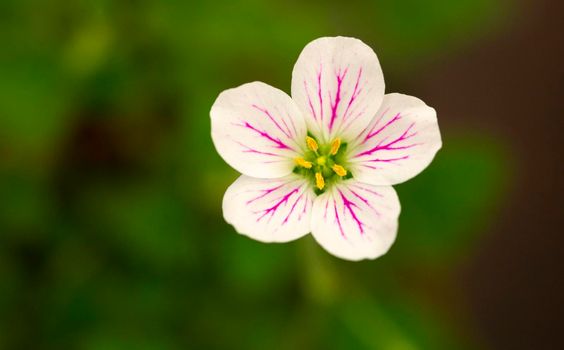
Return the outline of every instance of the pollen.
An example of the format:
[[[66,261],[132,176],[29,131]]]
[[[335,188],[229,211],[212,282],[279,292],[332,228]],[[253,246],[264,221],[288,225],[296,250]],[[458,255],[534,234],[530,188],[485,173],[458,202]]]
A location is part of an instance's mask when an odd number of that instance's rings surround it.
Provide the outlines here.
[[[340,138],[336,138],[332,143],[331,145],[330,154],[332,155],[336,155],[339,150],[341,144],[341,140]]]
[[[304,168],[308,169],[312,168],[312,163],[308,161],[301,157],[298,157],[294,159],[297,165],[298,165]]]
[[[343,167],[341,165],[335,164],[332,167],[332,169],[337,175],[342,177],[347,175],[347,170]]]
[[[307,136],[306,139],[306,143],[308,148],[313,151],[316,153],[319,147],[315,139],[309,136]]]
[[[325,186],[325,182],[323,177],[321,173],[320,172],[316,172],[315,175],[316,183],[316,187],[320,190],[322,190]]]

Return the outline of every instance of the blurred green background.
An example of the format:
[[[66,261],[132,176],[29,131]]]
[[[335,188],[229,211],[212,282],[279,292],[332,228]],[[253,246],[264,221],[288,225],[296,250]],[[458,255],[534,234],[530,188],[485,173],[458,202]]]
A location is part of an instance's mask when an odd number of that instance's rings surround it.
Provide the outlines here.
[[[199,1],[0,1],[0,349],[389,349],[393,350],[490,348],[496,342],[482,332],[464,284],[458,280],[462,268],[474,257],[509,194],[519,156],[510,151],[512,137],[474,122],[479,119],[450,84],[428,83],[437,72],[445,72],[469,52],[511,32],[516,19],[527,15],[511,1],[484,0],[280,1],[237,0]],[[304,45],[319,36],[357,36],[375,49],[383,67],[388,91],[416,95],[437,109],[445,145],[429,168],[415,179],[396,187],[403,207],[398,238],[388,255],[374,261],[351,263],[329,256],[309,236],[287,245],[264,245],[238,235],[222,219],[221,200],[226,187],[239,176],[215,153],[210,136],[209,108],[220,91],[256,79],[289,91],[292,66]],[[448,101],[458,101],[456,116]],[[442,81],[465,79],[455,75]]]

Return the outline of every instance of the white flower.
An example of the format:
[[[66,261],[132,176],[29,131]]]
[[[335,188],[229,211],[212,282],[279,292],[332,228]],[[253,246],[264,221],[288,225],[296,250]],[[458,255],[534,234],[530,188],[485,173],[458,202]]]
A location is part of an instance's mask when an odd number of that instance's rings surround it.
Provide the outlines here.
[[[406,181],[419,173],[429,164],[442,145],[435,110],[414,97],[395,93],[384,94],[384,80],[378,59],[372,49],[358,39],[342,37],[324,37],[309,43],[300,54],[292,73],[291,97],[282,91],[261,82],[254,82],[221,92],[211,109],[212,136],[216,149],[228,164],[243,174],[227,189],[223,201],[224,218],[240,233],[263,242],[289,242],[310,232],[318,243],[335,256],[350,260],[373,259],[386,253],[396,238],[400,205],[393,185]]]

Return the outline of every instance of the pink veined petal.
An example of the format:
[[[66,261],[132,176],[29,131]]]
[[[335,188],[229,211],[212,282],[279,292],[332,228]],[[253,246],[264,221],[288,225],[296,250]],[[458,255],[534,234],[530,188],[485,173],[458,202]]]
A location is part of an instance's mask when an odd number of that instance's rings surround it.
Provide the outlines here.
[[[376,185],[391,185],[403,182],[415,176],[430,164],[436,153],[441,147],[442,143],[435,110],[415,97],[393,93],[385,95],[384,100],[380,109],[371,123],[349,147],[349,155],[350,167],[355,179],[359,181]]]
[[[277,179],[257,179],[242,175],[227,189],[223,201],[223,211],[225,220],[236,228],[236,232],[262,242],[288,242],[301,237],[310,232],[311,212],[315,195],[308,182],[304,179],[293,175]]]
[[[223,91],[218,97],[211,109],[212,139],[217,150],[227,163],[240,172],[249,176],[264,178],[274,178],[290,174],[294,166],[293,158],[299,154],[307,133],[305,123],[299,109],[291,98],[282,91],[261,82],[253,82],[231,89]]]
[[[397,233],[400,204],[395,190],[390,186],[375,186],[358,182],[353,179],[335,186],[327,192],[319,196],[314,203],[312,217],[312,234],[318,243],[325,249],[332,254],[343,259],[350,260],[374,259],[386,253],[394,241]]]
[[[294,67],[292,77],[292,96],[305,115],[308,129],[326,143],[338,135],[346,142],[350,141],[362,131],[368,124],[377,111],[383,98],[385,85],[381,68],[377,56],[371,48],[358,39],[343,37],[324,37],[310,42],[302,51]]]

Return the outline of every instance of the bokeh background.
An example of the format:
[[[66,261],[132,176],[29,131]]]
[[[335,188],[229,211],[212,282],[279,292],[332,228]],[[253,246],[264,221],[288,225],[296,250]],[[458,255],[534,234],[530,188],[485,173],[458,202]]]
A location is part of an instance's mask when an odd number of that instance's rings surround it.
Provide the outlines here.
[[[266,1],[253,0],[175,1],[39,1],[1,0],[0,5],[0,349],[73,349],[96,350],[133,349],[551,349],[562,348],[563,306],[562,138],[563,54],[562,2],[494,0]],[[416,95],[437,109],[445,145],[429,168],[415,179],[397,186],[403,208],[398,239],[386,257],[354,264],[327,255],[309,236],[285,245],[264,245],[238,235],[222,219],[221,200],[226,187],[238,176],[215,152],[210,137],[209,108],[220,91],[256,79],[289,91],[292,66],[303,46],[319,36],[357,36],[375,49],[383,67],[388,91]]]

